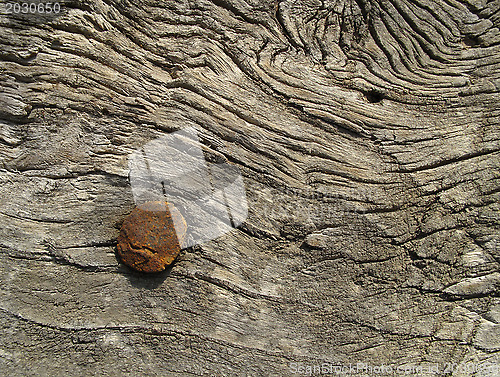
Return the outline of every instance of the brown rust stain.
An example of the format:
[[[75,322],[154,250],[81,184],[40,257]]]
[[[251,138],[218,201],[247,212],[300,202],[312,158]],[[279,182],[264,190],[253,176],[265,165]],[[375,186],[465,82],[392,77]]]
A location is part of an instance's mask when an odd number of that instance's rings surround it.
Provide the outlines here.
[[[145,202],[136,207],[124,221],[118,238],[117,251],[119,258],[123,263],[136,270],[149,273],[162,271],[173,262],[180,252],[182,243],[186,234],[187,226],[185,221],[179,210],[170,204],[162,201]]]

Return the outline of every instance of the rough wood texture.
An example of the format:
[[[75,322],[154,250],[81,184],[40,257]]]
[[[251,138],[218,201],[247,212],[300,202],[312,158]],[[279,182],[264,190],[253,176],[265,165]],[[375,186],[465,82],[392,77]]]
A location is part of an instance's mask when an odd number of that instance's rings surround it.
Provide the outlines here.
[[[65,2],[58,17],[16,16],[0,15],[1,68],[0,73],[0,321],[0,374],[11,376],[68,375],[151,376],[155,375],[272,376],[294,375],[293,366],[360,363],[395,366],[457,363],[461,368],[452,375],[465,377],[464,366],[478,367],[500,362],[499,238],[500,138],[500,2],[483,0],[283,0],[172,0],[166,1],[88,0]],[[116,263],[115,248],[121,222],[134,206],[128,178],[127,155],[156,137],[187,126],[198,127],[209,158],[231,163],[243,172],[250,212],[243,226],[216,240],[183,251],[172,268],[160,276],[144,276]]]

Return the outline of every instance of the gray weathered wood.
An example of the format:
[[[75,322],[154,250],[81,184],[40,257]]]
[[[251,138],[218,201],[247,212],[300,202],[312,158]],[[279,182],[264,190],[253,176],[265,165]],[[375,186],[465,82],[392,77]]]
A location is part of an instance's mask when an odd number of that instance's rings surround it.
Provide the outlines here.
[[[428,367],[457,363],[453,376],[473,375],[465,367],[479,369],[478,376],[488,375],[485,368],[494,362],[500,370],[499,234],[500,140],[500,3],[482,0],[435,1],[427,0],[250,1],[236,0],[149,1],[88,0],[61,2],[63,11],[56,16],[6,15],[3,1],[0,19],[0,289],[0,374],[12,376],[47,375],[169,376],[174,375],[253,376],[294,376],[294,368],[318,365],[423,366],[422,376],[436,375]],[[120,224],[135,205],[128,180],[127,156],[147,142],[188,125],[198,127],[207,155],[238,167],[243,174],[250,212],[244,224],[221,238],[183,251],[174,266],[163,274],[148,277],[134,272],[116,262],[115,247]]]

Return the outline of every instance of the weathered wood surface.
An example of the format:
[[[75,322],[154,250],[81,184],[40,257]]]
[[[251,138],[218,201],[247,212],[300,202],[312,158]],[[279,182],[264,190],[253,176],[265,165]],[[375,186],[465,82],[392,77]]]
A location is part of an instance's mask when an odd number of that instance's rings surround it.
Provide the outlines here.
[[[474,368],[500,362],[499,181],[500,4],[496,1],[368,0],[308,1],[220,0],[162,1],[67,1],[58,17],[0,16],[1,71],[0,118],[0,285],[0,374],[12,376],[47,375],[168,376],[172,375],[263,376],[293,375],[293,366],[359,363],[396,366],[456,363]],[[159,276],[143,276],[117,264],[115,248],[120,223],[135,205],[128,180],[127,156],[150,140],[188,125],[199,128],[208,153],[241,169],[247,191],[250,215],[244,224],[224,237],[184,251],[170,271]],[[471,375],[462,369],[453,376]]]

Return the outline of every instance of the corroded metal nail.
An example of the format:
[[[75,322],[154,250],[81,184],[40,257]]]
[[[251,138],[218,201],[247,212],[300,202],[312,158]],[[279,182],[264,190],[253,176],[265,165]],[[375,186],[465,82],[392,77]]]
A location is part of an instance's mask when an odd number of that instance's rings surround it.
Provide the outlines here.
[[[124,221],[118,238],[117,251],[119,258],[123,263],[136,270],[149,273],[162,271],[173,262],[180,252],[187,229],[187,225],[181,213],[172,204],[162,201],[153,201],[144,203],[136,207]]]

